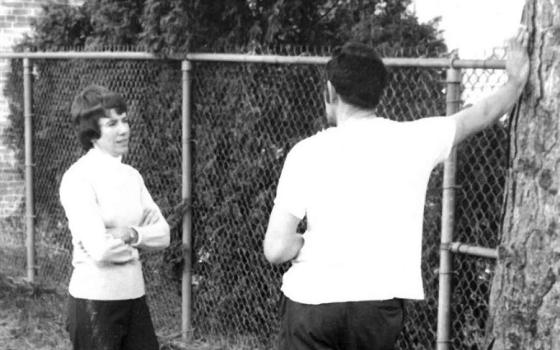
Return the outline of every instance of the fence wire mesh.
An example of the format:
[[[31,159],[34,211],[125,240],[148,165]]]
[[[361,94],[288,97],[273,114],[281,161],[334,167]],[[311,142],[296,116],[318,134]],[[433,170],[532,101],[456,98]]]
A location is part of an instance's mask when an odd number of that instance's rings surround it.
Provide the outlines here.
[[[8,118],[6,118],[1,126],[0,135],[2,155],[0,157],[0,202],[2,206],[0,222],[0,270],[11,276],[26,276],[26,258],[24,218],[23,211],[14,203],[10,200],[18,201],[19,197],[15,196],[13,179],[23,179],[23,163],[16,160],[18,153],[23,152],[23,138],[10,128]],[[0,101],[2,115],[4,119],[9,113],[10,105],[16,108],[23,106],[23,65],[22,60],[2,60],[4,72],[2,79],[4,90],[2,95],[6,96],[11,91],[11,99],[4,98]],[[18,136],[21,141],[12,147],[6,140],[15,140]],[[11,74],[9,68],[13,67]],[[24,194],[21,190],[20,196]]]
[[[211,63],[199,63],[194,66],[193,89],[194,113],[192,118],[194,147],[193,201],[194,245],[194,322],[197,335],[225,336],[249,345],[269,343],[277,325],[278,294],[283,267],[274,269],[266,261],[262,253],[262,241],[275,193],[276,184],[286,153],[295,142],[324,127],[320,117],[322,72],[320,67],[251,64]]]
[[[228,348],[271,348],[277,334],[281,276],[288,266],[273,267],[266,262],[262,253],[262,241],[275,193],[276,184],[287,152],[298,141],[324,128],[322,95],[325,69],[320,65],[196,62],[193,67],[192,95],[193,185],[192,219],[193,223],[193,322],[195,339],[225,342]],[[35,60],[33,72],[33,120],[35,219],[38,282],[65,285],[71,272],[71,238],[58,197],[58,188],[62,174],[82,154],[68,116],[73,96],[90,82],[104,85],[122,94],[128,102],[131,119],[131,148],[124,161],[139,170],[153,196],[172,226],[172,244],[164,252],[144,254],[143,260],[149,304],[159,335],[173,335],[181,329],[181,279],[183,264],[179,207],[181,202],[181,62],[158,60]],[[459,186],[454,241],[489,247],[497,246],[506,165],[506,132],[503,125],[498,125],[469,140],[458,149],[458,178]],[[440,238],[442,166],[434,170],[428,188],[425,210],[422,269],[427,300],[406,303],[406,323],[398,344],[399,349],[435,349]],[[452,306],[453,347],[457,349],[479,349],[481,345],[488,309],[488,295],[495,261],[455,255]],[[400,121],[445,114],[445,69],[390,67],[391,81],[377,113],[381,116]],[[20,225],[12,230],[2,229],[1,271],[16,275],[25,274],[23,211],[18,211],[10,220]],[[13,87],[11,105],[12,121],[10,142],[15,149],[23,149],[22,74],[12,76]],[[464,79],[464,95],[499,82],[491,71],[467,70]],[[12,60],[13,72],[21,72],[21,61]],[[14,246],[12,255],[6,254],[7,241]]]
[[[503,207],[503,198],[508,162],[508,144],[507,117],[500,122],[463,142],[457,149],[457,183],[454,234],[454,241],[476,246],[495,248],[499,244]],[[495,263],[493,259],[482,258],[455,254],[453,258],[452,301],[451,331],[453,335],[453,349],[484,349],[484,337],[488,318],[489,298]],[[479,69],[468,69],[463,72],[463,94],[462,98],[467,106],[474,102],[506,81],[505,72]]]

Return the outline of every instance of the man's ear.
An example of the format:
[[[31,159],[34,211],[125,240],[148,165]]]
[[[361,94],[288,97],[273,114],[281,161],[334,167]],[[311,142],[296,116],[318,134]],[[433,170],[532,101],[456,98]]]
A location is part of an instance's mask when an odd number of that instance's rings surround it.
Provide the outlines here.
[[[330,81],[327,81],[326,85],[325,94],[325,102],[329,104],[331,104],[336,102],[338,97],[336,91],[334,87]]]
[[[336,125],[337,123],[336,112],[337,106],[336,104],[338,100],[338,96],[334,87],[328,80],[324,91],[325,99],[325,110],[327,122],[330,125]]]

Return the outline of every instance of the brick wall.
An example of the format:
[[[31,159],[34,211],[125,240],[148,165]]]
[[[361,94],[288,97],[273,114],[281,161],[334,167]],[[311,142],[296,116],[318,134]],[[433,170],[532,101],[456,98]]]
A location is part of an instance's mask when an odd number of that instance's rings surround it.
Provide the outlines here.
[[[21,39],[24,34],[31,34],[30,19],[39,16],[41,12],[41,4],[56,2],[68,2],[63,0],[0,0],[0,51],[3,52],[11,51],[13,45]],[[20,207],[24,193],[23,170],[23,164],[17,164],[14,157],[13,150],[9,149],[0,138],[0,218],[5,218],[14,215],[16,210]],[[4,60],[0,59],[0,135],[3,134],[8,123],[7,115],[9,114],[8,103],[4,94],[4,88],[9,68],[9,60]],[[71,5],[78,5],[84,1],[70,0]]]

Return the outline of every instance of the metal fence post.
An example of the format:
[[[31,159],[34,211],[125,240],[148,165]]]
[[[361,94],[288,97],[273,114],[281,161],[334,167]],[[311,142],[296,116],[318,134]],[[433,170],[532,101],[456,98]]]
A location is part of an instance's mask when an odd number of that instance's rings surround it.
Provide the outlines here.
[[[455,180],[456,170],[456,151],[454,147],[444,166],[442,209],[440,259],[439,275],[438,310],[437,333],[437,350],[448,350],[450,347],[450,332],[451,326],[450,311],[452,268],[450,245],[452,241],[454,221],[455,201],[455,194],[456,184]],[[461,92],[461,71],[452,65],[447,71],[446,104],[446,114],[451,115],[459,111]]]
[[[33,177],[32,120],[32,70],[31,63],[29,58],[23,58],[23,65],[24,114],[25,174],[25,211],[26,239],[27,279],[31,282],[35,282],[35,244],[34,221]]]
[[[191,203],[192,179],[191,128],[191,78],[192,62],[185,60],[181,64],[182,76],[182,196],[183,202]],[[182,277],[182,330],[181,328],[182,339],[187,342],[192,340],[192,268],[191,264],[192,252],[192,210],[190,204],[183,218],[182,231],[182,235],[184,266]]]

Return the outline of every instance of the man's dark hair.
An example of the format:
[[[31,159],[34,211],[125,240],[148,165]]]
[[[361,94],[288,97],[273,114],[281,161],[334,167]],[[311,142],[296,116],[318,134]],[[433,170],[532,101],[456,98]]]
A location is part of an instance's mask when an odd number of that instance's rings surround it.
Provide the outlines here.
[[[121,114],[127,112],[127,107],[126,102],[122,96],[100,85],[89,85],[84,89],[75,97],[71,107],[71,115],[77,134],[77,136],[84,150],[88,150],[93,147],[92,141],[99,138],[101,135],[99,124],[99,118],[108,117],[111,109],[115,109],[116,113]]]
[[[387,84],[388,77],[388,73],[382,61],[373,48],[363,44],[354,42],[349,42],[336,50],[331,60],[327,63],[326,68],[327,78],[334,87],[338,94],[345,102],[364,109],[372,109],[378,104],[383,91]]]

